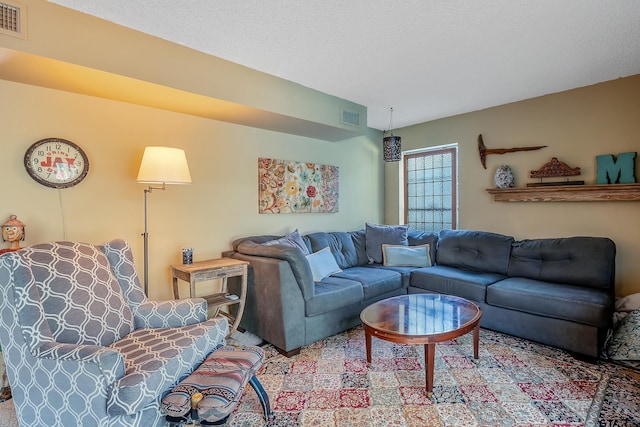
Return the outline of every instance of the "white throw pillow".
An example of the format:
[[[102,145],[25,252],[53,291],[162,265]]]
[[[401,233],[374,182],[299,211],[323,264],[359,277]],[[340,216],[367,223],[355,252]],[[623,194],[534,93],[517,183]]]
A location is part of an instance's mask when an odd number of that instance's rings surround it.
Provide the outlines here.
[[[329,247],[326,247],[316,252],[305,256],[308,261],[312,272],[314,282],[321,281],[322,279],[331,275],[342,271],[337,264],[333,255]]]
[[[391,245],[389,244],[382,244],[383,260],[383,266],[426,267],[431,266],[430,253],[430,248],[429,244],[417,246]]]

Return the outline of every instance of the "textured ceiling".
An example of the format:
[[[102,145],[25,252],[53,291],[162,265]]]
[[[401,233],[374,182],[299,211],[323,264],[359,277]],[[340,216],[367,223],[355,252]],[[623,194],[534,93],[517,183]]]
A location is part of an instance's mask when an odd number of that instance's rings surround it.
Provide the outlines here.
[[[368,126],[382,130],[389,129],[389,107],[394,108],[392,128],[396,128],[619,78],[640,73],[640,0],[347,0],[232,0],[144,0],[49,0],[55,3],[240,64],[247,66],[368,107]]]

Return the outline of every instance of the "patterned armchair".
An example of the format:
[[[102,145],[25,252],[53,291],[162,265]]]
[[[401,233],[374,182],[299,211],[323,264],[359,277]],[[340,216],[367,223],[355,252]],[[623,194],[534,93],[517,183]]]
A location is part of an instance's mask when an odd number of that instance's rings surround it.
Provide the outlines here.
[[[115,240],[100,246],[73,242],[59,242],[35,245],[0,256],[0,340],[18,419],[21,426],[158,426],[164,423],[159,407],[159,400],[212,352],[223,344],[228,330],[227,320],[223,316],[207,320],[207,302],[200,298],[161,302],[148,301],[142,290],[135,269],[130,247],[123,240]]]

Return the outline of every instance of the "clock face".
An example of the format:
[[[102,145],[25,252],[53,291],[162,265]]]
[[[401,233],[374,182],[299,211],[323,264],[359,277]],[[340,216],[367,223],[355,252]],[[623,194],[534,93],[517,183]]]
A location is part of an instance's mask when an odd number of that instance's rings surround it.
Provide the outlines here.
[[[24,160],[25,166],[27,171],[32,178],[39,183],[48,187],[55,188],[67,188],[75,185],[82,181],[87,174],[89,167],[88,159],[84,151],[77,145],[67,140],[56,138],[46,138],[35,143],[27,150]]]

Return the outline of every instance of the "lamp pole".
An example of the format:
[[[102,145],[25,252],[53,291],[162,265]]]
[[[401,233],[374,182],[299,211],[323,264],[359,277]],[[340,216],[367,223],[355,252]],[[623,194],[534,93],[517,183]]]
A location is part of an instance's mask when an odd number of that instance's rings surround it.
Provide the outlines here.
[[[163,182],[162,187],[154,187],[150,186],[144,190],[144,233],[142,234],[144,243],[144,293],[148,298],[148,259],[149,255],[148,244],[149,236],[148,231],[147,208],[147,194],[152,192],[153,189],[161,190],[165,190],[165,185]]]

